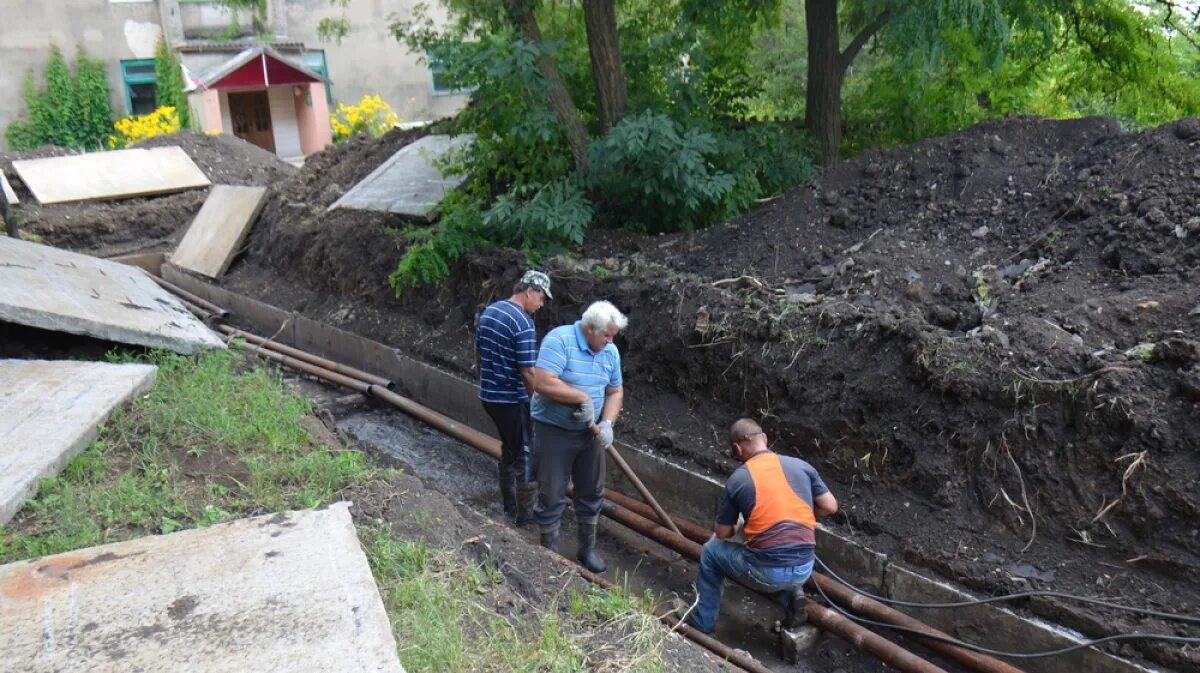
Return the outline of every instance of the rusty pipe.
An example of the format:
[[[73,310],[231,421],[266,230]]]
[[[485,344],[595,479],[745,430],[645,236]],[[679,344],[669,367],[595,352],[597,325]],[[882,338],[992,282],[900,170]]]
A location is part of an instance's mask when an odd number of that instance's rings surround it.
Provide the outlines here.
[[[178,297],[183,299],[201,308],[219,318],[224,318],[229,315],[229,311],[220,307],[215,304],[176,285],[160,277],[148,272],[145,272],[148,277],[160,286]]]
[[[232,337],[238,338],[260,347],[272,350],[329,370],[340,373],[370,384],[383,386],[390,390],[395,387],[395,383],[385,378],[317,356],[307,352],[272,340],[266,339],[226,325],[219,325],[218,330]]]
[[[695,642],[727,662],[750,673],[772,673],[769,669],[754,659],[736,651],[712,637],[683,623],[670,612],[658,617],[658,620],[675,631]],[[553,554],[556,560],[579,574],[582,578],[607,590],[613,589],[616,585],[612,582],[582,567],[559,555]]]
[[[634,486],[644,500],[653,510],[657,518],[663,525],[674,533],[681,534],[671,518],[620,454],[614,444],[610,442],[604,447],[607,453],[625,476]],[[600,430],[598,425],[589,421],[588,428],[595,436],[599,436]]]
[[[650,506],[643,502],[619,492],[610,489],[605,491],[605,498],[647,519],[653,519],[657,515]],[[684,537],[702,544],[713,534],[713,530],[699,525],[691,521],[675,515],[669,515],[672,521]]]
[[[500,442],[495,439],[389,390],[273,351],[255,350],[257,354],[326,380],[387,401],[406,413],[498,459],[500,455]],[[806,612],[815,625],[828,624],[837,630],[832,632],[902,670],[911,670],[917,673],[933,673],[941,669],[822,606],[810,601],[806,607]],[[602,511],[606,516],[698,562],[700,554],[700,544],[610,501],[605,503]],[[1017,669],[991,658],[945,643],[921,640],[927,645],[976,670],[986,673],[1022,673]],[[907,627],[906,622],[915,623],[917,628],[931,635],[940,635],[940,632],[873,600],[854,594],[854,598],[847,601],[856,611]],[[815,573],[812,580],[821,582],[821,587],[842,603],[849,589]],[[979,657],[986,661],[964,661]],[[904,662],[914,663],[917,667],[910,668]],[[699,526],[688,532],[695,534]]]

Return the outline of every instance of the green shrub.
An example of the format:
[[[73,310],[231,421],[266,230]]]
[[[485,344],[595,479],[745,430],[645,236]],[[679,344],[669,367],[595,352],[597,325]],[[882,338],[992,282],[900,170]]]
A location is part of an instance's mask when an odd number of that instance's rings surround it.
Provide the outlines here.
[[[683,126],[661,113],[646,111],[627,116],[604,136],[592,144],[590,156],[592,170],[588,177],[589,184],[603,199],[605,216],[613,223],[634,230],[655,233],[669,231],[690,230],[710,223],[718,213],[717,207],[735,187],[736,179],[733,174],[715,169],[712,161],[718,154],[718,144],[714,135]]]
[[[29,118],[12,122],[6,130],[6,139],[12,149],[22,151],[45,145],[55,145],[80,149],[92,150],[102,147],[111,133],[112,113],[109,97],[109,86],[103,62],[88,57],[81,47],[77,53],[76,69],[73,76],[59,48],[52,46],[44,77],[45,83],[43,89],[36,86],[32,71],[27,75],[23,92]]]

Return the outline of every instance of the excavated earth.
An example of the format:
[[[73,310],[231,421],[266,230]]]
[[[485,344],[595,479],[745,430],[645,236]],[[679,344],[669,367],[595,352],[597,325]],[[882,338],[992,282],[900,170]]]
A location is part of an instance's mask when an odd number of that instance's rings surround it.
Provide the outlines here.
[[[721,437],[730,420],[745,414],[761,419],[777,450],[803,456],[818,466],[843,504],[831,526],[914,568],[989,595],[1035,588],[1078,593],[1168,612],[1200,613],[1200,458],[1195,450],[1200,434],[1200,154],[1200,119],[1187,119],[1145,132],[1125,133],[1110,119],[1048,120],[1013,117],[898,149],[866,152],[731,223],[696,233],[652,237],[596,231],[577,255],[546,260],[556,299],[535,316],[540,333],[576,318],[589,301],[607,297],[630,315],[630,326],[620,339],[628,394],[618,433],[624,439],[720,478],[732,471]],[[446,282],[394,296],[386,280],[406,246],[395,216],[324,208],[417,133],[393,133],[378,140],[358,138],[315,156],[296,174],[277,178],[246,253],[222,282],[231,289],[381,341],[462,375],[472,376],[471,334],[478,309],[507,293],[526,262],[516,253],[488,249],[461,259]],[[1041,599],[1020,607],[1094,637],[1132,631],[1200,635],[1159,620]],[[1200,652],[1176,645],[1135,640],[1107,646],[1116,653],[1183,671],[1200,671]]]

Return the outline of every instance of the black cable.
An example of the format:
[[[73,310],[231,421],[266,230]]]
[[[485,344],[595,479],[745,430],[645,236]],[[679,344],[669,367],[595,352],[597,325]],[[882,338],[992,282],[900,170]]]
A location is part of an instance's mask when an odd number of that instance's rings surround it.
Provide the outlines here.
[[[932,609],[943,609],[969,607],[977,605],[1009,601],[1021,598],[1034,597],[1051,597],[1102,606],[1108,608],[1156,617],[1168,620],[1200,624],[1200,617],[1168,613],[1149,609],[1129,606],[1113,603],[1099,599],[1061,592],[1044,590],[1023,592],[986,598],[958,602],[938,603],[927,603],[904,601],[876,595],[852,584],[835,573],[817,557],[816,561],[826,574],[855,592],[859,594],[883,603],[908,607]]]
[[[1112,641],[1129,640],[1158,640],[1189,644],[1200,644],[1200,637],[1189,637],[1142,633],[1124,633],[1093,640],[1080,642],[1073,645],[1055,650],[1030,653],[1018,653],[996,650],[968,643],[951,637],[930,634],[919,630],[864,618],[850,613],[834,602],[825,593],[818,582],[813,585],[829,605],[842,615],[858,623],[917,636],[923,639],[941,642],[979,653],[1007,658],[1026,659],[1042,658],[1060,655]]]

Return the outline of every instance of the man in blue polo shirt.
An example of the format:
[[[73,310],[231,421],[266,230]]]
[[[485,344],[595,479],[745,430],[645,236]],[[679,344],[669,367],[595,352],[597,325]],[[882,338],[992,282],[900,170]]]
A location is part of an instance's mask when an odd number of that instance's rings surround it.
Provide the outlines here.
[[[499,487],[505,514],[516,517],[518,526],[533,522],[533,506],[537,491],[528,457],[529,419],[529,395],[534,390],[533,372],[536,350],[536,334],[531,316],[551,297],[549,277],[544,273],[529,269],[514,287],[512,297],[491,304],[481,313],[475,339],[475,348],[480,377],[479,396],[485,410],[494,422],[502,442],[501,457],[498,468]]]
[[[579,322],[555,328],[543,339],[535,369],[535,393],[531,406],[534,428],[533,448],[540,488],[535,514],[541,533],[541,545],[557,552],[560,519],[565,508],[565,495],[569,481],[574,483],[574,501],[579,541],[578,560],[592,572],[603,572],[607,566],[595,552],[597,523],[603,501],[606,447],[613,442],[613,425],[622,408],[623,396],[620,355],[612,339],[627,326],[627,318],[608,301],[599,301],[589,305]]]

